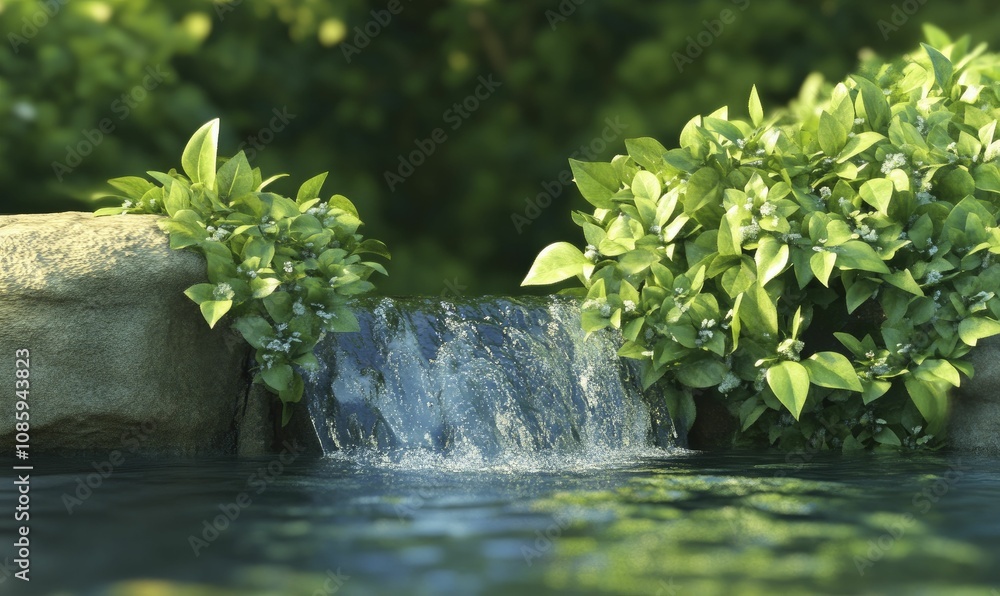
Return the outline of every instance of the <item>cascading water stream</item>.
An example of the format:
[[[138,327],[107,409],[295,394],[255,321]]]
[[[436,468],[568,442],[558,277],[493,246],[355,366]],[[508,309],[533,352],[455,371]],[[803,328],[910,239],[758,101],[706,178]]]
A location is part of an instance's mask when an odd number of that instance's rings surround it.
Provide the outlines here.
[[[598,332],[585,340],[577,301],[550,297],[542,298],[486,298],[456,301],[429,299],[370,299],[357,302],[361,333],[330,334],[316,347],[321,369],[306,376],[305,402],[324,453],[416,467],[428,465],[475,469],[482,466],[545,467],[549,464],[586,466],[633,458],[643,454],[663,454],[662,449],[684,445],[657,395],[642,396],[637,367],[615,355],[622,339],[614,332]]]

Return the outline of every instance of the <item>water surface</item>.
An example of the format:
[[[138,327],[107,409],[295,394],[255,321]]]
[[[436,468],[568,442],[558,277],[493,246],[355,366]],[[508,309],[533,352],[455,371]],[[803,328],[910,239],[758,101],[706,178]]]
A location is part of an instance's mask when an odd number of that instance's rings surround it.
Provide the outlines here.
[[[674,452],[648,449],[631,453],[546,456],[491,462],[417,452],[391,457],[374,455],[287,459],[140,461],[130,457],[78,504],[68,501],[99,458],[36,462],[31,495],[32,580],[28,586],[6,575],[0,585],[2,594],[186,595],[209,594],[662,594],[996,594],[1000,581],[1000,459],[944,454],[853,456]],[[238,513],[216,536],[204,527],[225,510]],[[15,493],[11,480],[0,485],[0,502],[13,513]],[[13,515],[3,515],[0,530],[6,538],[15,535]],[[7,539],[0,555],[14,558]],[[193,547],[192,535],[206,541]]]

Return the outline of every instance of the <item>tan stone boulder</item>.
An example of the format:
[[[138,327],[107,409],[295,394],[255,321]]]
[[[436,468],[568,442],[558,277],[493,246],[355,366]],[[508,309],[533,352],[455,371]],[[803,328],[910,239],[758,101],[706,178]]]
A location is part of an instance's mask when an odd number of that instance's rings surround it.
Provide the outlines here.
[[[205,280],[204,259],[193,252],[170,250],[166,235],[156,226],[157,216],[135,215],[96,218],[87,213],[0,216],[0,420],[0,446],[9,453],[15,440],[16,350],[29,349],[30,451],[126,450],[186,454],[236,451],[238,418],[245,411],[248,380],[245,367],[248,349],[236,332],[222,326],[209,330],[196,305],[182,294],[188,286]]]

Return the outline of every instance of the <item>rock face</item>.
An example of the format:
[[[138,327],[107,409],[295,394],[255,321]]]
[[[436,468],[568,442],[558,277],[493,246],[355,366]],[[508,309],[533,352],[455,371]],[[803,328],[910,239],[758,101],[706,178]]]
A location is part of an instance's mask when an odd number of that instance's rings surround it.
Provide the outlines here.
[[[1000,337],[994,337],[979,342],[977,346],[969,355],[969,359],[975,368],[975,376],[971,379],[963,379],[963,385],[952,395],[951,406],[952,410],[949,426],[948,439],[952,447],[959,450],[996,454],[1000,454]]]
[[[30,444],[33,451],[99,451],[123,449],[162,454],[190,454],[235,451],[238,440],[236,418],[245,412],[248,380],[245,370],[248,349],[236,333],[224,327],[209,330],[195,304],[182,294],[185,288],[205,280],[204,260],[194,252],[170,250],[166,235],[156,226],[157,216],[94,217],[88,213],[0,216],[0,408],[0,445],[7,450],[15,441],[15,350],[30,350]]]

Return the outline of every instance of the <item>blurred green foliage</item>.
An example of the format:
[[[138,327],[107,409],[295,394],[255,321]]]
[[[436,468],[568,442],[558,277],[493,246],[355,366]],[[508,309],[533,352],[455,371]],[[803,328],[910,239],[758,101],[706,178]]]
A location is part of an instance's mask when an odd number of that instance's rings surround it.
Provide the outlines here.
[[[914,46],[921,37],[921,22],[932,21],[953,34],[968,33],[976,40],[1000,46],[1000,15],[990,1],[863,3],[835,0],[816,2],[729,0],[601,3],[587,0],[552,0],[523,6],[486,0],[408,1],[237,0],[233,2],[122,0],[0,0],[0,27],[7,40],[0,57],[0,213],[94,209],[92,198],[111,191],[105,179],[170,165],[192,131],[212,117],[225,118],[228,132],[219,142],[222,155],[246,149],[253,165],[303,178],[331,169],[328,190],[353,197],[369,223],[365,233],[382,238],[393,248],[392,276],[378,288],[387,294],[513,293],[536,253],[551,240],[574,233],[567,211],[584,204],[574,188],[564,183],[570,155],[604,161],[624,151],[624,138],[650,136],[670,141],[690,118],[728,104],[740,115],[751,85],[756,83],[766,108],[788,102],[811,71],[839,81],[867,54],[896,55]],[[417,139],[430,148],[410,175],[390,189],[385,177],[418,150]],[[275,109],[295,116],[286,127],[270,128]],[[482,76],[501,84],[473,101]],[[436,142],[432,133],[440,127],[447,140]]]

